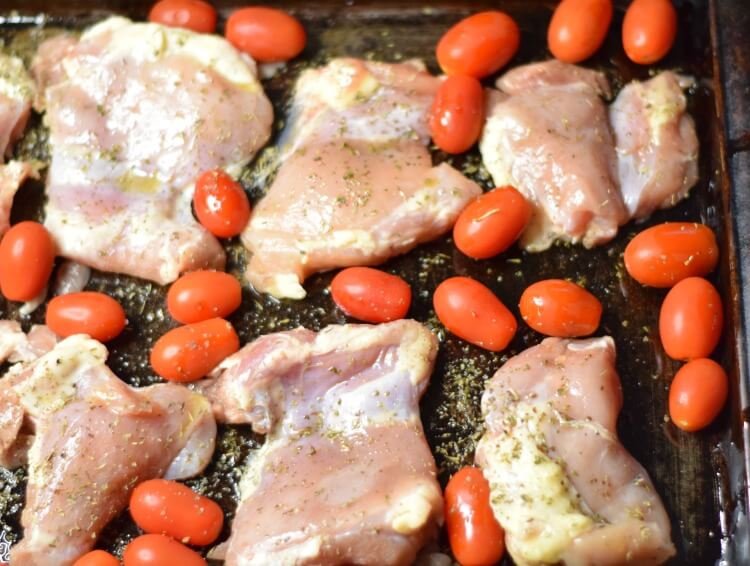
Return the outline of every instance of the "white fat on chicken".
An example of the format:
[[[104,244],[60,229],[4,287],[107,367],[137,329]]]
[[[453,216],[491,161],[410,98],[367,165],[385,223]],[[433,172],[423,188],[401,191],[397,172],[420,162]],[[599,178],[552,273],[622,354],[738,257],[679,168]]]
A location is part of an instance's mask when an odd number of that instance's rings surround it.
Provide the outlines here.
[[[477,447],[476,460],[489,482],[493,512],[505,530],[507,547],[515,563],[524,566],[561,563],[570,566],[612,566],[631,563],[644,566],[661,564],[676,552],[670,538],[669,518],[646,471],[619,442],[616,431],[616,420],[622,405],[622,394],[615,368],[615,352],[613,339],[606,337],[586,340],[568,340],[550,338],[510,359],[488,383],[482,401],[485,431]]]
[[[63,256],[100,270],[124,273],[163,283],[174,281],[181,272],[205,267],[222,268],[226,257],[220,243],[192,217],[191,205],[195,179],[204,171],[220,168],[236,176],[268,139],[273,118],[272,107],[262,90],[253,60],[238,51],[222,37],[112,17],[85,31],[77,42],[66,36],[51,39],[40,47],[32,69],[44,92],[45,120],[50,129],[51,164],[47,180],[48,201],[45,221]]]
[[[116,377],[105,364],[108,351],[104,345],[83,335],[72,336],[59,342],[45,327],[35,327],[26,338],[16,323],[0,320],[0,356],[25,360],[13,366],[0,382],[0,462],[5,467],[28,466],[28,481],[24,508],[21,518],[24,536],[11,550],[11,563],[27,566],[69,566],[94,546],[100,530],[126,507],[132,490],[139,482],[158,477],[179,479],[199,474],[211,459],[215,443],[216,427],[209,402],[202,396],[180,385],[160,384],[138,389],[130,387]]]
[[[383,566],[412,564],[421,548],[435,536],[442,519],[442,498],[433,458],[422,431],[418,402],[428,383],[438,345],[432,334],[417,322],[404,320],[376,326],[358,325],[330,326],[318,333],[303,329],[263,336],[223,362],[214,377],[199,385],[212,402],[217,420],[234,423],[250,423],[255,431],[267,435],[266,444],[255,454],[242,478],[240,502],[228,542],[212,552],[212,557],[224,559],[226,566],[326,564],[330,566],[349,564]]]

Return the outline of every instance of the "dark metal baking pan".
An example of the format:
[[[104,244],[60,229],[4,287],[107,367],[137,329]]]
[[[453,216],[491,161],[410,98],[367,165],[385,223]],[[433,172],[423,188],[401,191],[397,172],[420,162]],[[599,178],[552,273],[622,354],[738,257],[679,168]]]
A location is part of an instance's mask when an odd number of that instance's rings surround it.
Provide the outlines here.
[[[618,428],[624,444],[648,470],[670,514],[678,554],[672,565],[750,564],[747,517],[748,393],[747,325],[750,318],[750,168],[747,43],[748,15],[741,1],[678,1],[679,31],[674,49],[657,67],[645,68],[630,64],[622,50],[619,32],[626,3],[620,2],[605,46],[586,64],[606,71],[616,89],[629,80],[646,77],[655,69],[674,69],[700,79],[688,94],[690,111],[695,118],[701,145],[700,180],[688,199],[670,210],[657,213],[644,225],[627,224],[612,243],[592,251],[561,244],[542,254],[529,255],[514,248],[492,260],[477,262],[460,255],[448,236],[388,262],[383,268],[406,277],[415,292],[410,315],[431,327],[442,339],[437,367],[422,405],[423,422],[444,482],[460,466],[471,462],[475,442],[481,433],[479,399],[485,382],[510,356],[542,339],[522,324],[509,350],[498,355],[479,349],[445,333],[431,309],[431,295],[438,282],[454,274],[469,275],[487,284],[514,310],[525,286],[546,277],[567,277],[586,285],[606,306],[600,332],[614,336],[618,349],[618,367],[626,397]],[[701,220],[716,229],[722,251],[721,267],[713,277],[724,297],[726,311],[724,337],[716,355],[731,377],[731,400],[721,417],[706,432],[683,434],[665,420],[669,382],[679,366],[664,355],[658,339],[657,314],[664,291],[641,287],[624,273],[621,254],[629,239],[645,226],[668,220]],[[437,72],[433,49],[438,38],[454,21],[478,9],[504,9],[515,17],[522,29],[522,47],[511,66],[547,58],[546,29],[555,2],[540,1],[486,2],[317,1],[275,3],[296,13],[304,21],[310,39],[304,54],[264,85],[277,110],[276,134],[283,124],[291,87],[301,69],[343,55],[398,61],[418,56]],[[175,325],[164,309],[165,288],[129,277],[95,272],[88,287],[109,293],[122,301],[130,321],[126,332],[111,345],[110,365],[122,379],[139,386],[155,381],[146,352],[157,337]],[[114,12],[143,20],[151,1],[79,0],[52,3],[44,0],[3,0],[0,4],[0,34],[7,50],[28,58],[39,41],[60,28],[79,29]],[[334,306],[327,290],[331,274],[310,278],[304,302],[277,301],[245,288],[242,308],[230,318],[244,343],[262,334],[302,325],[314,329],[347,320]],[[220,502],[230,518],[236,506],[237,482],[246,459],[263,441],[244,427],[221,427],[216,457],[203,476],[189,483]],[[12,541],[20,535],[19,520],[25,485],[25,471],[0,471],[0,522]],[[40,218],[43,204],[43,183],[28,183],[17,196],[12,219]],[[38,115],[16,151],[17,157],[47,158],[45,130]],[[125,512],[101,536],[100,546],[117,552],[137,531]],[[476,152],[450,161],[486,187],[492,186]],[[262,154],[246,171],[242,180],[254,201],[262,196]],[[18,318],[26,327],[43,321],[44,306],[25,319],[19,316],[17,305],[0,301],[0,317]],[[238,242],[228,242],[229,269],[240,277],[246,257]],[[214,0],[224,18],[239,4],[236,0]],[[448,156],[434,152],[436,162]]]

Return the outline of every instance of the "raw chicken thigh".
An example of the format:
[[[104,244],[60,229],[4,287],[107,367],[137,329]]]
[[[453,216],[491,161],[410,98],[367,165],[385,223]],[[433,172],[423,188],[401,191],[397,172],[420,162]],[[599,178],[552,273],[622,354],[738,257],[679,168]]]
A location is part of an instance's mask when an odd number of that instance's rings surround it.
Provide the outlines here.
[[[47,181],[46,226],[53,236],[61,255],[101,270],[130,274],[164,284],[175,280],[181,272],[204,267],[221,268],[225,262],[224,252],[218,241],[192,218],[193,182],[202,171],[222,167],[235,176],[269,138],[273,110],[256,77],[255,63],[220,37],[113,17],[87,30],[76,45],[68,38],[55,38],[40,47],[33,69],[39,83],[46,87],[44,98],[52,158]]]
[[[614,566],[623,564],[654,565],[662,563],[676,552],[670,538],[669,518],[647,473],[619,442],[616,431],[616,420],[622,405],[622,393],[615,367],[615,346],[610,337],[582,340],[549,338],[509,360],[488,383],[482,401],[486,432],[478,444],[476,458],[490,484],[492,506],[496,517],[505,529],[507,548],[518,566],[561,563],[570,566]]]
[[[37,165],[26,162],[12,161],[3,165],[5,157],[9,156],[13,144],[23,133],[30,114],[31,102],[34,95],[34,86],[20,59],[0,53],[0,237],[10,228],[10,215],[13,199],[17,191],[26,179],[30,177],[38,178]]]
[[[629,218],[618,189],[616,156],[605,105],[600,96],[609,93],[608,83],[602,74],[557,61],[550,61],[515,68],[498,79],[497,85],[501,92],[490,91],[487,104],[487,119],[479,146],[485,163],[497,186],[512,185],[522,192],[534,207],[534,215],[521,240],[521,245],[531,251],[543,251],[557,239],[582,242],[587,248],[608,241],[616,235],[618,227]]]
[[[2,347],[5,356],[22,357],[23,349],[36,344],[38,354],[46,348],[52,349],[33,362],[14,365],[0,382],[0,464],[6,467],[28,465],[29,474],[24,511],[21,520],[25,537],[11,549],[11,563],[26,566],[69,566],[93,546],[101,529],[126,507],[131,491],[139,482],[156,477],[183,478],[200,473],[210,460],[214,448],[216,425],[206,398],[179,385],[161,384],[141,389],[131,388],[117,378],[105,365],[107,350],[102,344],[82,335],[71,336],[55,345],[48,330],[41,326],[24,340],[15,324],[3,321],[0,325],[0,345],[14,343],[12,348]]]
[[[624,87],[610,108],[609,113],[614,133],[618,158],[619,180],[624,201],[631,218],[644,219],[657,209],[671,207],[687,195],[698,179],[698,157],[699,145],[692,117],[686,113],[686,99],[683,93],[680,77],[671,72],[662,72],[646,82],[632,82]]]
[[[330,326],[318,333],[303,329],[263,336],[223,362],[217,377],[201,385],[213,404],[217,419],[234,423],[250,423],[256,432],[267,434],[266,445],[255,455],[243,477],[240,502],[228,544],[214,555],[225,559],[227,566],[270,565],[411,565],[420,548],[435,535],[442,520],[442,498],[432,455],[424,437],[417,404],[429,381],[438,344],[431,333],[415,321],[403,320],[377,326],[357,325]]]
[[[429,75],[419,63],[390,64],[349,59],[335,59],[326,66],[304,72],[297,83],[289,123],[284,134],[279,158],[280,168],[266,196],[257,205],[242,240],[252,254],[246,276],[256,289],[280,297],[299,299],[306,295],[301,283],[312,273],[345,266],[376,264],[449,231],[464,206],[482,190],[446,163],[433,168],[427,145],[429,141],[428,113],[440,80]]]

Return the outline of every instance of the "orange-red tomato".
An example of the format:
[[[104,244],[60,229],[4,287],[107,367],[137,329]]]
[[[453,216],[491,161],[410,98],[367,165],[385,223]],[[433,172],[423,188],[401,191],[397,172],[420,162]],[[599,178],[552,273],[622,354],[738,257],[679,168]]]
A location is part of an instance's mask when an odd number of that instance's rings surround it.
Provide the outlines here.
[[[437,315],[442,323],[450,332],[471,343],[491,351],[501,351],[510,343],[517,329],[517,323],[513,315],[497,297],[486,287],[477,281],[467,277],[452,277],[442,282],[437,288],[433,296],[433,304]]]
[[[292,59],[301,53],[305,46],[307,38],[303,25],[294,17],[283,11],[266,7],[249,7],[238,10],[231,14],[227,21],[225,33],[227,39],[240,50],[249,53],[256,61],[265,62],[280,62]]]
[[[200,175],[196,183],[193,202],[195,213],[200,223],[215,236],[223,238],[233,237],[241,233],[247,224],[250,216],[250,205],[246,194],[241,185],[230,176],[221,170],[211,170]]]
[[[212,5],[201,0],[159,0],[152,8],[149,13],[149,21],[173,27],[183,28],[202,33],[214,33],[216,26],[217,16],[216,11]]]
[[[728,379],[726,373],[720,365],[712,360],[705,358],[699,358],[691,361],[684,365],[676,374],[670,387],[669,402],[670,418],[678,427],[686,431],[695,431],[703,428],[710,424],[721,411],[726,401],[728,393]]]
[[[473,146],[477,141],[482,129],[484,118],[484,96],[482,87],[478,80],[469,76],[449,76],[441,84],[436,94],[431,111],[429,124],[432,139],[441,150],[453,154],[463,153]]]
[[[458,22],[445,33],[438,43],[436,53],[438,62],[442,70],[449,75],[464,75],[481,78],[492,74],[507,64],[517,52],[520,42],[520,32],[517,24],[509,15],[498,11],[489,11],[475,14]]]
[[[499,562],[504,553],[504,531],[495,518],[490,503],[490,491],[488,482],[478,468],[468,466],[463,468],[451,477],[445,489],[445,515],[446,527],[451,548],[455,557],[462,566],[491,566]]]
[[[80,557],[72,566],[119,566],[120,564],[119,560],[114,556],[109,553],[102,550],[94,550]]]
[[[578,63],[592,56],[602,44],[605,38],[612,19],[613,9],[611,0],[563,0],[556,8],[548,29],[548,46],[555,58],[570,63]]]
[[[163,335],[155,344],[150,355],[150,361],[153,368],[158,375],[170,381],[187,382],[199,379],[209,373],[225,358],[239,350],[239,339],[232,325],[224,319],[214,318],[208,320],[176,328]]]
[[[670,290],[662,304],[659,321],[659,330],[663,348],[672,359],[685,360],[708,357],[715,348],[721,336],[723,321],[723,311],[720,295],[713,285],[703,278],[691,277],[681,281]]]
[[[198,322],[217,317],[226,317],[237,309],[241,303],[241,285],[233,276],[223,272],[211,271],[197,271],[183,275],[172,284],[167,295],[167,303],[168,309],[173,318],[181,323],[188,324]]]
[[[670,287],[687,277],[696,276],[705,276],[715,269],[719,258],[719,251],[713,231],[706,225],[695,223],[674,222],[661,224],[647,229],[639,233],[626,247],[624,255],[625,266],[629,274],[640,283],[655,287]]]
[[[117,300],[103,293],[87,291],[54,297],[48,304],[46,314],[46,323],[52,331],[61,336],[66,337],[75,334],[86,334],[101,342],[106,342],[118,336],[126,326],[126,316],[124,310]]]
[[[348,315],[363,321],[374,323],[381,323],[404,318],[410,306],[411,300],[411,288],[402,278],[377,269],[365,267],[351,267],[343,270],[336,275],[331,284],[331,291],[334,302]]]
[[[130,501],[130,513],[135,523],[147,533],[168,535],[186,544],[201,546],[213,543],[221,532],[224,516],[218,504],[210,499],[196,493],[188,487],[178,482],[161,479],[152,479],[139,484],[133,491]]]
[[[590,335],[598,328],[602,312],[602,304],[593,294],[576,284],[561,279],[550,279],[537,282],[529,286],[522,294],[519,305],[522,318],[531,328],[545,335],[559,337],[577,337]]]
[[[484,259],[492,257],[508,249],[519,237],[531,218],[532,210],[528,202],[515,188],[509,186],[495,189],[479,196],[462,211],[454,227],[453,234],[455,244],[462,253],[475,259]]]
[[[207,566],[206,562],[199,554],[177,541],[164,535],[158,534],[146,534],[136,538],[128,544],[123,553],[123,566]]]
[[[31,221],[24,221],[13,226],[5,235],[0,243],[0,290],[7,299],[14,301],[30,301],[40,294],[46,285],[53,268],[55,253],[54,245],[48,232],[41,224]]]
[[[651,64],[660,60],[669,52],[675,39],[677,27],[677,14],[670,0],[634,0],[627,9],[623,23],[622,34],[624,48],[627,55],[633,62],[641,64]]]

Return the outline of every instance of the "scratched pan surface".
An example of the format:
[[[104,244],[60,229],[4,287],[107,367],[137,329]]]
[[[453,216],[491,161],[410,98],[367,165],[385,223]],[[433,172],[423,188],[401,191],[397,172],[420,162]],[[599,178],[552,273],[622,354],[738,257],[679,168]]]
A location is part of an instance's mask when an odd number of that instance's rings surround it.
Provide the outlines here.
[[[718,355],[732,378],[732,401],[718,421],[705,432],[689,435],[680,432],[665,419],[669,383],[679,365],[664,356],[658,339],[657,314],[664,291],[642,288],[624,273],[621,254],[630,238],[644,226],[626,225],[612,243],[592,251],[563,245],[533,256],[514,248],[497,258],[479,263],[462,256],[447,237],[388,262],[383,268],[403,276],[412,286],[414,297],[410,316],[427,324],[440,336],[441,344],[436,370],[422,404],[423,423],[444,483],[454,470],[471,462],[475,443],[481,433],[479,402],[485,381],[512,355],[542,340],[522,324],[509,350],[497,355],[468,345],[444,332],[431,307],[431,294],[438,283],[451,275],[469,275],[485,283],[515,311],[523,288],[542,278],[563,277],[583,284],[601,299],[606,310],[598,334],[610,334],[616,341],[625,402],[618,426],[623,443],[648,470],[672,518],[673,536],[678,553],[672,564],[707,565],[719,560],[725,564],[747,564],[745,470],[740,413],[740,373],[737,342],[739,318],[736,266],[724,157],[723,125],[717,116],[715,60],[711,45],[711,5],[697,1],[679,3],[679,33],[674,50],[657,68],[671,68],[699,79],[688,95],[690,111],[695,118],[701,145],[700,180],[688,199],[671,210],[656,214],[646,225],[671,220],[702,221],[715,228],[722,246],[723,263],[714,277],[726,301],[727,324]],[[474,10],[500,6],[514,16],[522,28],[522,47],[512,66],[547,58],[545,33],[554,2],[447,2],[291,3],[281,4],[296,12],[305,23],[310,39],[303,56],[263,84],[277,109],[276,135],[282,126],[294,80],[302,69],[342,55],[397,61],[421,57],[435,73],[434,44],[449,25]],[[124,334],[110,345],[110,366],[126,381],[138,387],[157,381],[148,364],[148,349],[159,336],[175,325],[164,309],[165,288],[133,278],[95,272],[87,288],[104,291],[122,301],[130,322]],[[0,30],[5,50],[28,59],[40,40],[63,29],[77,30],[114,12],[144,19],[150,3],[82,0],[58,3],[53,7],[40,0],[0,1],[0,13],[6,14]],[[334,307],[328,290],[331,274],[322,274],[307,281],[308,298],[301,302],[276,301],[245,288],[242,308],[230,318],[244,343],[269,332],[303,326],[313,329],[348,320]],[[220,502],[230,519],[236,507],[237,484],[244,463],[263,441],[246,427],[221,427],[215,459],[202,476],[188,483]],[[655,68],[639,68],[626,60],[618,38],[624,9],[619,6],[606,45],[588,64],[606,71],[616,89],[629,80],[647,77]],[[10,472],[0,468],[0,522],[12,542],[18,538],[26,475],[23,470]],[[43,217],[43,184],[29,183],[17,195],[12,220]],[[137,531],[125,512],[107,528],[98,545],[117,553]],[[47,158],[46,134],[37,115],[29,131],[16,149],[17,157]],[[242,179],[254,202],[262,196],[272,145],[246,171]],[[492,185],[475,152],[451,161],[486,188]],[[43,321],[44,306],[27,318],[19,316],[17,306],[0,301],[0,317],[19,319],[26,327]],[[229,270],[240,277],[247,258],[237,241],[228,242]],[[235,4],[215,1],[225,18]],[[435,151],[436,162],[447,158]]]

